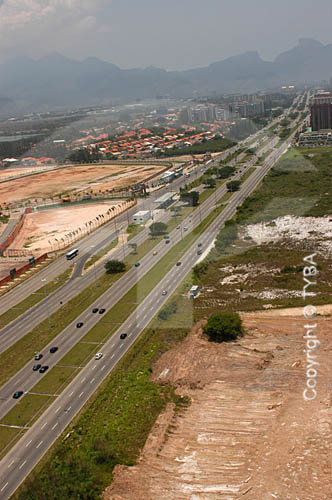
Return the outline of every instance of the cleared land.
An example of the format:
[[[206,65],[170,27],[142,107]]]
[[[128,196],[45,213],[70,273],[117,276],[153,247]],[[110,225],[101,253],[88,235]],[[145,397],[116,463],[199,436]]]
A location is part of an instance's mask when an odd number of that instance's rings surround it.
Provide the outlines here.
[[[191,397],[191,406],[179,412],[174,412],[174,404],[168,404],[165,411],[159,416],[147,440],[137,465],[133,467],[117,466],[114,472],[114,482],[104,493],[103,500],[169,499],[184,500],[240,499],[259,500],[270,498],[317,500],[330,498],[331,486],[332,441],[330,429],[332,404],[329,387],[329,352],[332,347],[330,332],[332,324],[330,317],[319,317],[318,324],[319,338],[325,349],[319,349],[320,373],[317,400],[304,402],[302,395],[306,382],[306,366],[303,335],[305,321],[301,310],[298,315],[244,315],[243,319],[248,335],[236,343],[216,345],[208,342],[199,327],[195,327],[181,344],[163,355],[155,365],[152,378],[158,385],[177,387],[176,394]]]
[[[82,235],[86,229],[85,224],[100,215],[105,215],[110,208],[117,205],[120,202],[111,200],[103,203],[91,203],[84,205],[65,206],[54,209],[31,213],[26,216],[23,226],[17,237],[9,248],[20,249],[28,249],[33,254],[41,254],[58,248],[55,239],[59,240],[62,247],[65,245],[60,240],[67,234],[80,228],[82,229]]]
[[[49,198],[62,193],[78,193],[83,191],[97,193],[115,189],[120,189],[137,183],[144,180],[151,175],[158,173],[166,167],[162,165],[116,165],[112,164],[106,165],[93,164],[82,166],[70,166],[60,169],[6,182],[0,184],[0,203],[17,202],[30,199]]]

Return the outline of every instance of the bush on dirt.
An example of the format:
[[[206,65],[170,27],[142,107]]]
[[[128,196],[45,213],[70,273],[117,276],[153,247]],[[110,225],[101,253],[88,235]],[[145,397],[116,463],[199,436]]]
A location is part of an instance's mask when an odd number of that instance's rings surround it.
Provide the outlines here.
[[[243,335],[242,321],[238,313],[231,312],[233,313],[221,313],[212,315],[208,320],[207,324],[204,328],[204,333],[208,335],[210,341],[216,342],[220,342],[236,340],[236,338]]]

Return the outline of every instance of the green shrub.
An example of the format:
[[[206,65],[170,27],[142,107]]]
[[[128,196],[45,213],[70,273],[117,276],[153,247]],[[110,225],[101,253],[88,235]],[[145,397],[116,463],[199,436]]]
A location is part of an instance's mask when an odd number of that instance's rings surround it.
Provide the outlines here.
[[[213,314],[208,320],[207,324],[204,328],[204,333],[208,335],[210,341],[217,342],[232,341],[243,335],[242,321],[238,313],[232,313],[225,313]]]

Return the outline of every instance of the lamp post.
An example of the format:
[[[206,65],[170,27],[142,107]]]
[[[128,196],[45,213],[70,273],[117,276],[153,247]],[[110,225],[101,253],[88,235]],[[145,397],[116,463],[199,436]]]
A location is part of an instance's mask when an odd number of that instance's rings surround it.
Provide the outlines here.
[[[48,304],[46,290],[46,279],[45,279],[40,280],[44,283],[44,293],[46,306],[48,317],[49,327],[51,330],[52,326],[50,316],[49,306]]]
[[[96,269],[95,260],[93,264],[94,272],[96,287],[100,286],[98,284],[96,272]],[[91,245],[91,249],[94,249],[95,247],[95,245]],[[92,252],[91,259],[93,255],[93,254]]]

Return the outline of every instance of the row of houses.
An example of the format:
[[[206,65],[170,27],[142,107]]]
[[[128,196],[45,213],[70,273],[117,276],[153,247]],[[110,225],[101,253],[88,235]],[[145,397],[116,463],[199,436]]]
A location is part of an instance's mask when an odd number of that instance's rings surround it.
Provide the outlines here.
[[[91,135],[73,142],[74,149],[78,149],[84,147],[92,151],[97,149],[103,156],[112,156],[119,159],[128,158],[144,158],[176,148],[184,148],[214,137],[215,133],[212,131],[207,131],[199,132],[194,128],[187,129],[182,132],[175,128],[170,128],[156,135],[151,131],[147,129],[132,130],[124,132],[113,138],[102,139],[91,142],[92,136]]]

